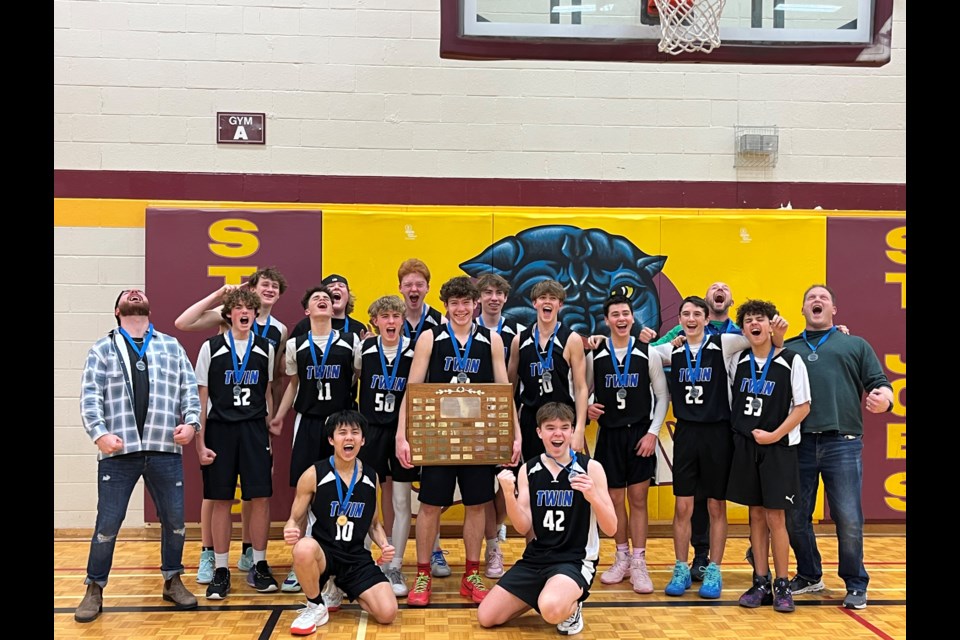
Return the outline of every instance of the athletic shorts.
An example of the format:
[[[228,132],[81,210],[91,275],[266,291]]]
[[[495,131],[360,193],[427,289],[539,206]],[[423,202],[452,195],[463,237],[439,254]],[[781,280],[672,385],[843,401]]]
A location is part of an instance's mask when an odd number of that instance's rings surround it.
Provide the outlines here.
[[[317,461],[327,459],[333,454],[333,447],[325,433],[326,415],[322,417],[297,413],[294,428],[294,435],[290,466],[290,486],[295,487],[301,475]]]
[[[319,579],[319,584],[321,591],[332,574],[336,586],[343,590],[350,601],[354,601],[363,593],[380,582],[389,582],[383,572],[374,562],[369,553],[348,559],[334,551],[321,545],[326,561],[326,567]]]
[[[540,565],[521,558],[498,580],[497,585],[521,600],[539,613],[538,600],[543,589],[549,579],[556,575],[562,575],[571,578],[584,591],[577,600],[582,603],[588,598],[589,592],[596,570],[595,562],[587,561]]]
[[[733,455],[733,434],[729,421],[723,421],[712,423],[701,423],[678,420],[674,435],[673,452],[673,492],[675,496],[712,498],[718,500],[725,500]]]
[[[225,422],[207,419],[204,431],[205,446],[217,454],[212,464],[201,466],[204,499],[221,500],[234,500],[238,474],[240,479],[242,500],[272,497],[272,455],[266,421],[262,418],[233,422]]]
[[[420,472],[420,466],[409,469],[403,467],[396,456],[395,451],[397,425],[395,422],[390,424],[376,425],[369,425],[364,432],[364,443],[358,455],[363,462],[376,469],[381,484],[389,477],[398,482],[413,482],[419,480]]]
[[[594,458],[601,463],[606,474],[609,488],[622,488],[647,481],[656,484],[656,472],[657,458],[655,449],[651,456],[641,456],[637,454],[636,448],[642,437],[648,433],[649,421],[615,428],[599,427]]]
[[[421,503],[433,506],[445,507],[453,504],[455,488],[459,484],[462,502],[466,506],[482,505],[494,498],[494,467],[489,465],[470,465],[452,466],[425,466],[421,468],[419,499]]]
[[[536,417],[537,409],[522,404],[517,406],[519,407],[519,419],[522,442],[522,452],[521,457],[523,461],[536,457],[545,452],[544,444],[537,433],[537,428]]]
[[[762,445],[757,444],[754,439],[735,432],[731,472],[727,488],[727,500],[749,506],[761,506],[767,509],[783,510],[795,507],[800,488],[797,450],[797,446],[784,446],[780,444]]]

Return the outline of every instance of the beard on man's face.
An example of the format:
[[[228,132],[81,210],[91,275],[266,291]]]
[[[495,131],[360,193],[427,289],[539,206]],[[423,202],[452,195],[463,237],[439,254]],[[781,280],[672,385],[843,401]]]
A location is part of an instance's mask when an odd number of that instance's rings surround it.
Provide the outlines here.
[[[149,302],[131,302],[126,300],[121,302],[118,307],[120,316],[149,316],[150,312]]]

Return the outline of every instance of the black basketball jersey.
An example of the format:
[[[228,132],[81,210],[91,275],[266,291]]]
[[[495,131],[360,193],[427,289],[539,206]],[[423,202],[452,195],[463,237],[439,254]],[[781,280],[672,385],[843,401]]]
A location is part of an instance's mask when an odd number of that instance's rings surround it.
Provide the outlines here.
[[[353,408],[354,401],[351,391],[353,371],[353,335],[349,334],[345,336],[336,331],[336,339],[325,363],[323,363],[324,350],[315,344],[316,366],[308,342],[308,334],[295,338],[297,370],[299,385],[294,407],[298,413],[324,418],[337,411]],[[331,349],[329,341],[326,348]]]
[[[433,344],[426,382],[439,383],[458,382],[458,374],[462,372],[468,377],[464,382],[477,383],[495,383],[492,361],[492,348],[489,329],[472,324],[473,338],[465,367],[459,359],[463,354],[465,345],[460,344],[455,348],[451,336],[452,326],[447,330],[448,325],[437,326],[425,333],[424,339],[433,339]]]
[[[264,418],[267,414],[266,395],[268,391],[270,372],[270,344],[266,339],[257,337],[252,332],[249,337],[254,341],[241,380],[235,380],[234,361],[227,334],[220,334],[208,339],[210,356],[207,378],[209,399],[208,418],[226,422],[234,422]],[[240,350],[237,354],[237,364],[243,363],[244,351]],[[234,387],[240,385],[239,393],[235,393]]]
[[[731,381],[733,393],[731,416],[731,423],[734,430],[750,437],[753,429],[761,429],[770,432],[775,431],[789,414],[792,405],[793,391],[791,376],[794,357],[796,353],[788,349],[784,349],[774,356],[763,385],[759,389],[754,388],[754,376],[759,386],[762,368],[761,362],[756,361],[755,376],[751,375],[750,349],[737,353],[735,373]],[[777,442],[783,445],[789,445],[789,433]],[[760,400],[759,406],[755,401]]]
[[[518,324],[512,325],[506,322],[505,318],[499,332],[504,345],[504,356],[505,366],[509,366],[510,349],[513,339],[522,331],[523,326]],[[479,315],[476,319],[478,326],[486,326],[482,324],[482,319]],[[487,327],[492,332],[496,330],[496,327]]]
[[[399,408],[406,390],[407,380],[414,353],[409,339],[401,337],[392,361],[385,356],[382,363],[380,358],[382,337],[373,336],[366,339],[361,346],[361,353],[359,408],[370,424],[397,424]],[[392,400],[387,398],[388,394],[393,396]],[[391,381],[388,387],[387,379]]]
[[[415,345],[420,336],[429,330],[436,327],[442,326],[443,314],[438,310],[429,306],[428,304],[424,302],[422,311],[425,315],[422,325],[419,332],[417,330],[417,324],[412,324],[404,317],[403,333],[404,337],[409,337],[414,345]]]
[[[674,349],[671,354],[670,370],[666,373],[672,401],[674,416],[680,420],[704,423],[712,423],[730,419],[730,395],[726,367],[720,335],[706,335],[700,349],[704,350],[700,358],[700,366],[696,381],[693,380],[697,353],[691,351],[690,368],[687,364],[685,345]]]
[[[602,428],[616,428],[638,423],[645,423],[649,426],[652,407],[650,379],[648,345],[633,339],[630,357],[629,369],[625,369],[626,353],[623,360],[617,358],[617,368],[626,381],[618,380],[612,359],[617,355],[610,351],[609,341],[605,341],[593,354],[594,387],[595,401],[604,405],[604,412],[597,421]],[[618,395],[623,388],[627,396],[621,399]]]
[[[534,330],[538,327],[535,323],[521,332],[519,338],[518,365],[518,376],[521,386],[519,397],[522,404],[535,410],[549,402],[560,402],[574,407],[570,366],[563,356],[564,349],[569,339],[580,339],[579,335],[575,334],[568,328],[558,322],[552,342],[549,346],[552,351],[552,361],[549,382],[543,380],[544,369],[541,360],[546,361],[550,351],[540,349],[534,338]]]
[[[316,520],[312,528],[312,536],[327,550],[332,550],[339,553],[341,561],[355,562],[365,557],[370,559],[370,552],[364,548],[364,539],[368,532],[376,510],[377,489],[375,468],[364,464],[359,474],[350,499],[342,511],[337,486],[336,473],[328,458],[314,463],[317,480],[316,492],[311,507]],[[349,488],[349,479],[340,478],[340,491],[345,499]],[[344,525],[337,522],[341,512],[348,518]],[[362,464],[357,459],[356,464]]]
[[[259,323],[259,319],[254,325],[251,330],[252,332],[260,337],[265,337],[274,349],[275,354],[279,352],[283,335],[283,330],[287,327],[271,316],[268,316],[268,320],[263,323]]]
[[[591,506],[582,493],[570,487],[569,473],[562,469],[555,480],[545,465],[544,456],[540,455],[526,462],[526,466],[534,539],[527,545],[523,555],[524,560],[546,565],[568,562],[588,561],[595,563],[598,557],[600,543],[597,522]],[[583,453],[577,453],[572,468],[581,473],[586,473],[590,457]]]

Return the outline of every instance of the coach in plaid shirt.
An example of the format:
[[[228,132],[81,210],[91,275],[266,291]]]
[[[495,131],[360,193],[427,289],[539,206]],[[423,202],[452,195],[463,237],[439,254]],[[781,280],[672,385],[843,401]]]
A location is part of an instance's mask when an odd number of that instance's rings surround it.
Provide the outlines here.
[[[163,598],[179,609],[195,608],[198,600],[182,584],[180,575],[183,571],[182,557],[185,535],[183,477],[181,447],[190,443],[200,428],[199,415],[200,405],[194,369],[176,338],[155,331],[149,320],[149,302],[143,290],[123,290],[114,305],[119,328],[96,342],[89,352],[83,374],[81,408],[85,431],[98,448],[98,514],[87,565],[86,593],[75,613],[77,622],[89,622],[97,618],[102,610],[102,591],[108,580],[117,536],[135,485],[142,476],[155,504],[162,524],[161,543],[161,571],[164,578]]]

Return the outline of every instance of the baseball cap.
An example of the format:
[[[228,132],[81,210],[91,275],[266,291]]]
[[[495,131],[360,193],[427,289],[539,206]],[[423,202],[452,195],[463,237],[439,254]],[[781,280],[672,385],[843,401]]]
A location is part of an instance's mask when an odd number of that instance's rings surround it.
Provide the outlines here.
[[[339,282],[345,284],[349,290],[349,285],[347,280],[344,276],[337,274],[330,274],[324,278],[320,283],[325,286],[330,284]]]

